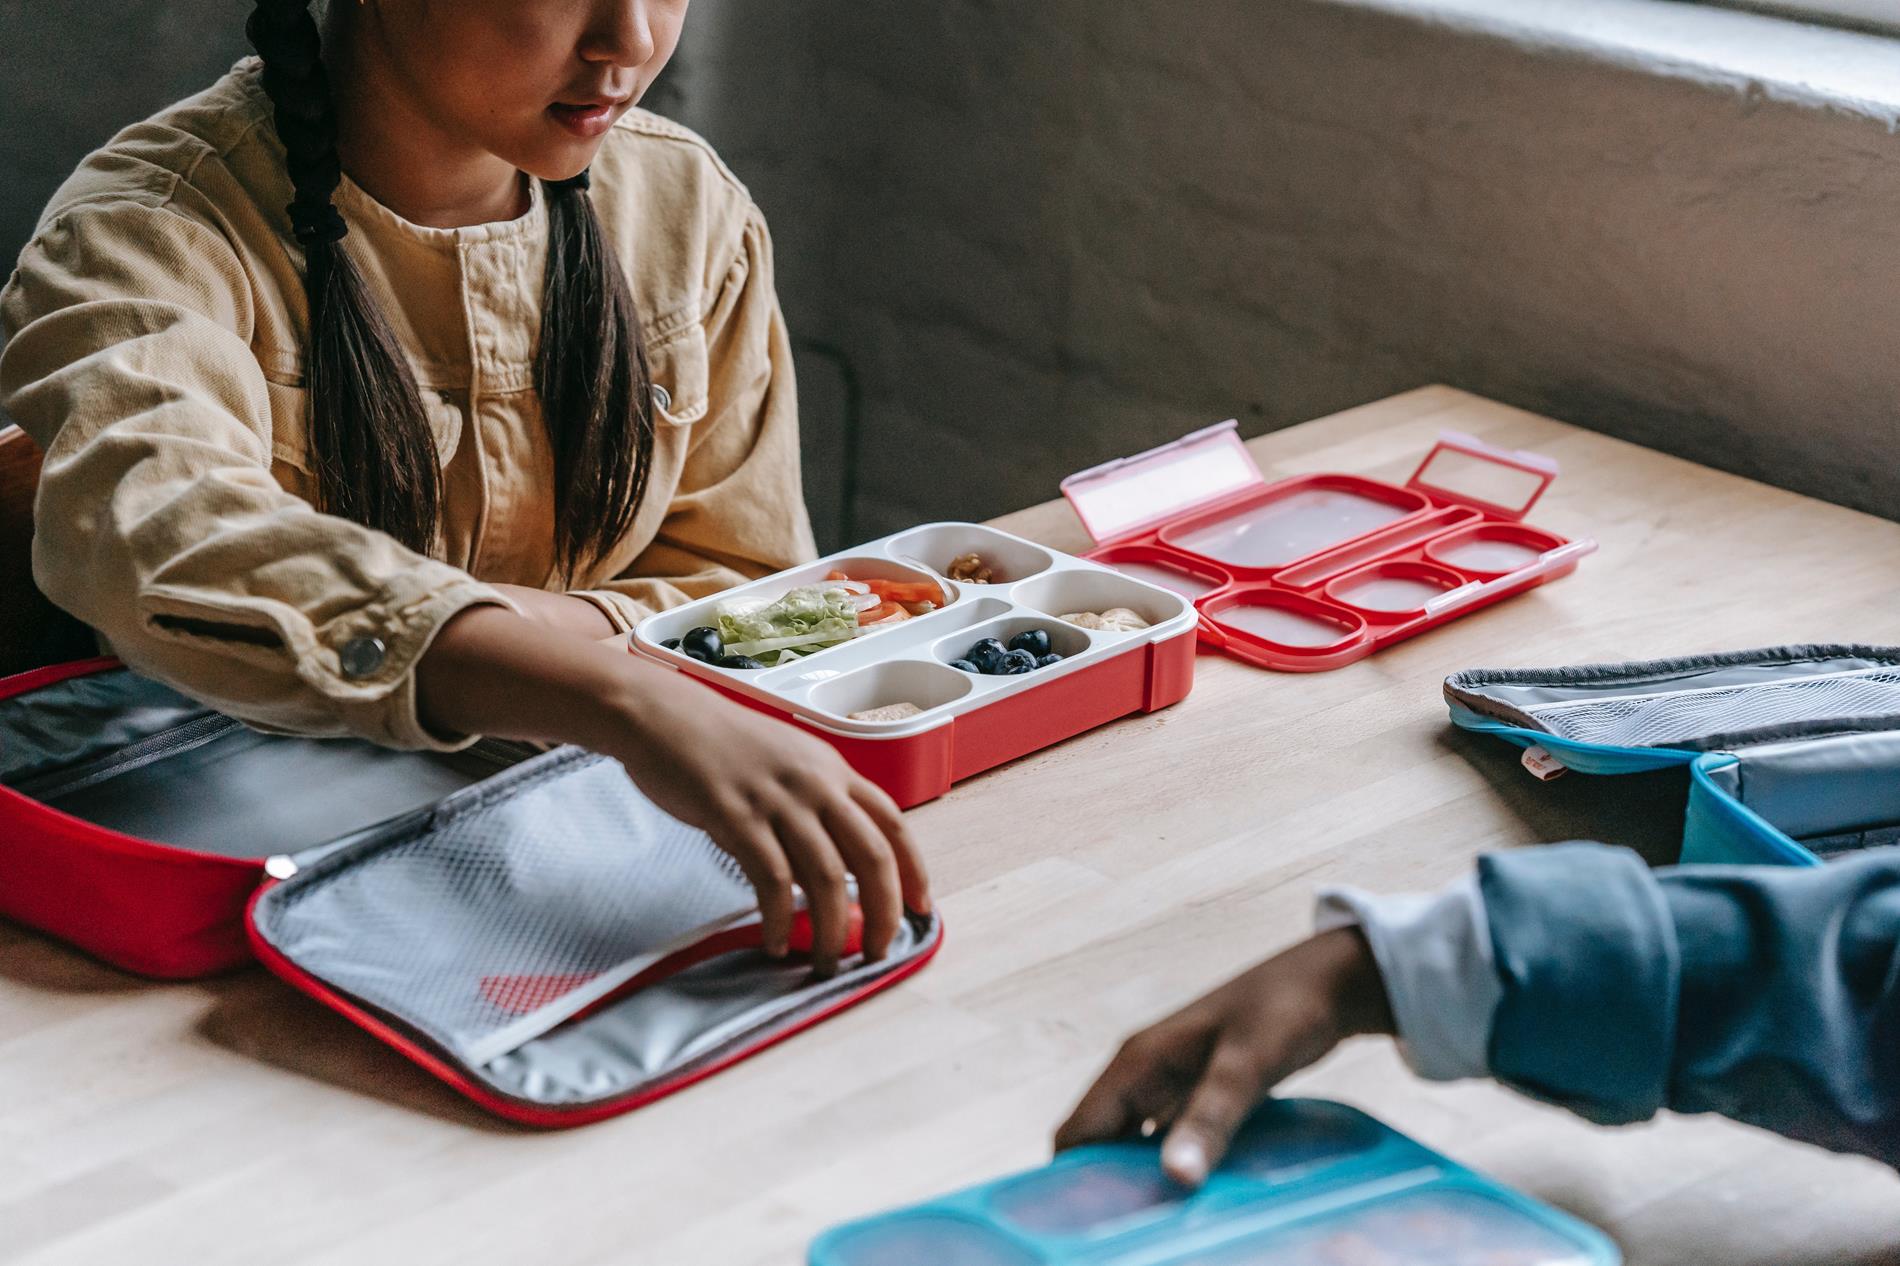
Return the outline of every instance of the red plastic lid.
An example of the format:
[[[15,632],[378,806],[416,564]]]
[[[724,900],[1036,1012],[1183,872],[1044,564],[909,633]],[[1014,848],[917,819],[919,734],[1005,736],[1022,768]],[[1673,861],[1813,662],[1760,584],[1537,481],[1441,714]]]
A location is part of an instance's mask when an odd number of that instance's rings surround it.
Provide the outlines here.
[[[1265,483],[1265,478],[1237,435],[1237,421],[1230,420],[1140,454],[1112,461],[1067,477],[1060,488],[1098,545],[1126,539],[1153,529],[1192,510],[1204,507]]]
[[[1505,450],[1461,432],[1445,431],[1406,484],[1438,499],[1473,506],[1511,520],[1522,519],[1560,472],[1557,461],[1532,452]]]

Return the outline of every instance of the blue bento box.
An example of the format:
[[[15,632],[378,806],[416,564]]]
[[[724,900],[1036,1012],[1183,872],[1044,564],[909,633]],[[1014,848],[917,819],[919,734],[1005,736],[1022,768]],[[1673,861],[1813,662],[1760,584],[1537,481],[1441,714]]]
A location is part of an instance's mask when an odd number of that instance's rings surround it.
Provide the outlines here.
[[[1595,1229],[1459,1166],[1353,1108],[1321,1100],[1272,1100],[1256,1112],[1237,1137],[1224,1163],[1203,1188],[1191,1194],[1164,1177],[1157,1140],[1077,1148],[1045,1166],[911,1207],[840,1226],[820,1236],[811,1247],[810,1266],[1451,1266],[1615,1266],[1622,1258],[1612,1243]]]
[[[1831,644],[1793,646],[1664,660],[1545,669],[1467,670],[1447,678],[1444,691],[1455,725],[1545,753],[1563,767],[1590,774],[1618,774],[1687,766],[1690,779],[1681,862],[1812,866],[1841,853],[1900,843],[1900,647]]]

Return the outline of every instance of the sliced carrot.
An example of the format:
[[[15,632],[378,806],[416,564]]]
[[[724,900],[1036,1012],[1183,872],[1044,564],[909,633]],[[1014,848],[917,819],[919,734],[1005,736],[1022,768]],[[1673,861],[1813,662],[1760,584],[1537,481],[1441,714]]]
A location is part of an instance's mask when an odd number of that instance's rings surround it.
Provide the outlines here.
[[[825,577],[829,581],[850,581],[866,585],[869,591],[885,601],[908,604],[928,602],[936,606],[944,606],[944,598],[940,587],[932,581],[901,581],[878,578],[859,581],[840,570],[834,570]]]
[[[886,600],[906,603],[917,602],[929,602],[942,605],[942,595],[937,585],[931,582],[909,582],[875,579],[865,582],[874,594]]]

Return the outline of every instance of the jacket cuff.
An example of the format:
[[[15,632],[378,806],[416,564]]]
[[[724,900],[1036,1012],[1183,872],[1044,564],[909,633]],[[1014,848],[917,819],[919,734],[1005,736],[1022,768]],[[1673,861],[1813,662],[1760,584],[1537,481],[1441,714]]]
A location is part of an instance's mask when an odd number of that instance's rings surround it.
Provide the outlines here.
[[[296,678],[325,700],[344,730],[384,746],[400,749],[454,751],[467,747],[481,736],[436,734],[419,718],[414,669],[445,623],[468,606],[496,604],[520,614],[519,608],[499,591],[447,565],[433,562],[393,577],[374,598],[354,604],[327,619],[277,618],[263,626],[278,644],[265,646],[255,640],[218,637],[220,644],[237,662],[261,660],[279,666],[287,653]],[[232,613],[160,588],[147,593],[143,605],[148,626],[158,635],[194,642],[192,628],[260,629],[259,612],[245,612],[249,619],[233,622]]]
[[[1501,996],[1487,915],[1475,875],[1466,877],[1436,895],[1373,896],[1350,888],[1325,888],[1318,897],[1315,921],[1318,932],[1355,925],[1364,933],[1379,969],[1395,1023],[1401,1055],[1417,1075],[1430,1080],[1447,1081],[1488,1075],[1488,1054],[1493,1018]]]
[[[1674,1046],[1681,981],[1679,944],[1662,891],[1642,860],[1630,850],[1575,844],[1484,856],[1478,866],[1502,993],[1491,1033],[1490,1065],[1494,1075],[1521,1090],[1566,1107],[1600,1124],[1621,1124],[1647,1119],[1665,1105]]]
[[[650,612],[629,596],[609,590],[570,590],[568,596],[586,600],[602,611],[614,627],[616,634],[629,634]]]

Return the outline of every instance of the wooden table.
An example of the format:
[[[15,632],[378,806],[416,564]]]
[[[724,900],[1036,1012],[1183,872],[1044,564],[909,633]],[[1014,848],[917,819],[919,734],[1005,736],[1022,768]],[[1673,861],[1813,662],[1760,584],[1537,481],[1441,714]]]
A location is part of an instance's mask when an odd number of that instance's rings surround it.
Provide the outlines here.
[[[630,1116],[565,1134],[529,1134],[494,1124],[369,1039],[260,972],[183,987],[142,984],[23,931],[0,928],[0,1262],[187,1264],[657,1263],[666,1266],[785,1266],[828,1224],[1040,1161],[1049,1132],[1122,1034],[1305,932],[1315,886],[1345,880],[1383,891],[1432,887],[1463,871],[1479,850],[1595,835],[1665,855],[1679,830],[1680,789],[1666,778],[1533,782],[1508,750],[1449,730],[1439,680],[1459,666],[1582,662],[1812,640],[1900,642],[1900,526],[1765,487],[1444,388],[1429,388],[1270,435],[1251,444],[1268,476],[1341,470],[1402,479],[1442,427],[1560,459],[1565,470],[1534,518],[1604,546],[1575,576],[1334,673],[1292,677],[1203,656],[1194,695],[1174,710],[1117,724],[970,783],[914,814],[948,922],[947,949],[908,985],[686,1093]],[[1721,1121],[1672,1119],[1624,1131],[1600,1130],[1487,1085],[1427,1086],[1406,1073],[1386,1042],[1354,1043],[1291,1085],[1362,1105],[1427,1142],[1607,1228],[1635,1266],[1900,1264],[1900,1180],[1872,1163],[1826,1155]],[[1086,544],[1068,508],[1057,502],[1011,515],[1002,526],[1068,550]]]

